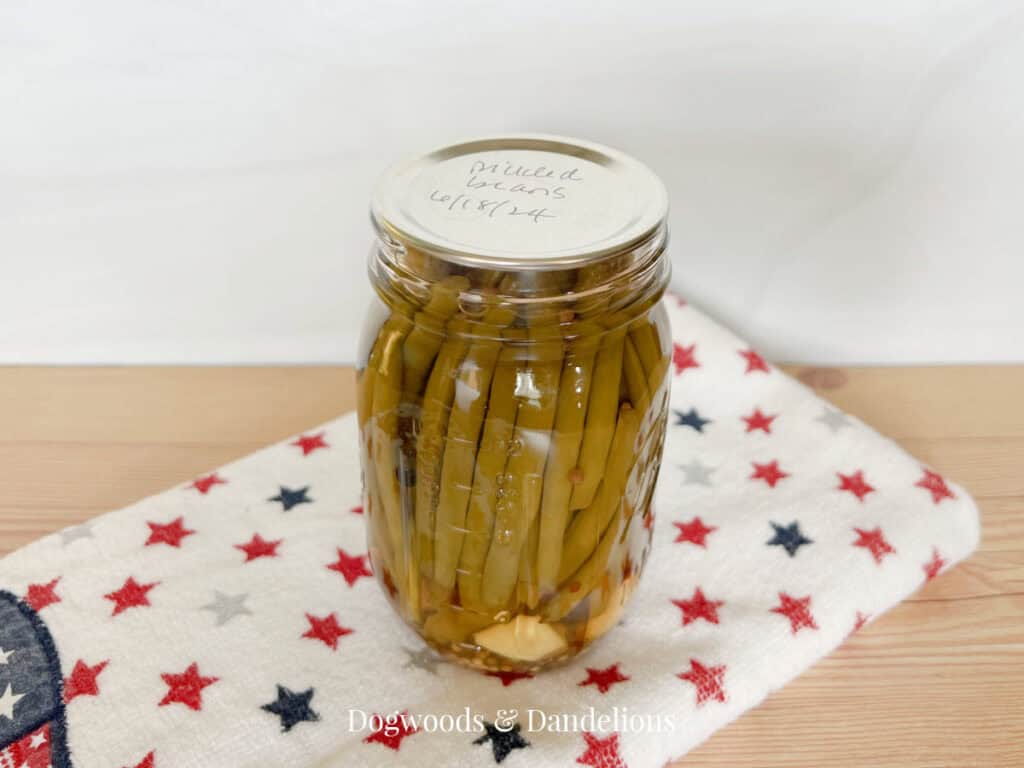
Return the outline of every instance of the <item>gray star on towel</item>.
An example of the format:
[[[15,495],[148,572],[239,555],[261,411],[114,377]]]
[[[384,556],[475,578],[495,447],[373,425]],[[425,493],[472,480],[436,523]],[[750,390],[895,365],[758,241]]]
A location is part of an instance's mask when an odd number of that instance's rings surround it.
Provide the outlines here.
[[[216,627],[222,626],[235,617],[241,615],[253,615],[245,603],[248,597],[248,592],[235,595],[228,595],[214,589],[214,600],[210,603],[201,607],[200,610],[209,611],[215,614]]]
[[[92,522],[90,521],[62,530],[60,534],[62,541],[62,546],[65,547],[77,540],[87,538],[93,538],[92,526]]]
[[[407,662],[402,667],[406,669],[415,667],[437,676],[437,667],[442,660],[429,648],[425,647],[417,651],[413,651],[403,647],[402,649],[408,657]]]
[[[830,429],[833,434],[839,431],[843,428],[852,426],[850,419],[840,410],[825,406],[821,415],[814,420],[824,424]]]
[[[717,468],[704,465],[696,458],[686,465],[679,465],[679,467],[685,474],[684,484],[695,484],[709,486],[713,485],[711,475],[715,472]]]

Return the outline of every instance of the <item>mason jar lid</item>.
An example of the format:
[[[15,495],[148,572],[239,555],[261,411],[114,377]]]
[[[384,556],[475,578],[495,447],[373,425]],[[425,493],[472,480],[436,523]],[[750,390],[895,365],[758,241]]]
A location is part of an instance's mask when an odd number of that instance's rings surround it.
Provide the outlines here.
[[[574,267],[637,247],[646,241],[664,237],[668,195],[662,182],[648,167],[628,155],[608,147],[571,138],[531,134],[476,139],[446,146],[414,159],[398,163],[383,175],[372,198],[371,219],[380,236],[429,253],[443,260],[473,267],[524,270],[538,270]]]

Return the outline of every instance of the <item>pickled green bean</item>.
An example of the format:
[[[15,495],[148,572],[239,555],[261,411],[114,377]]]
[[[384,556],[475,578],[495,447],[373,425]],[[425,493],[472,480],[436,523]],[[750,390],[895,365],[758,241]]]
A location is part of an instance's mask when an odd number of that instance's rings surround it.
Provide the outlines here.
[[[555,423],[551,440],[551,451],[545,471],[537,555],[537,580],[542,595],[556,588],[561,557],[563,536],[569,516],[575,470],[579,456],[588,404],[595,377],[595,359],[600,336],[598,330],[590,327],[576,327],[573,332],[582,333],[571,342],[560,380]]]
[[[623,365],[624,329],[608,331],[597,354],[594,376],[594,384],[588,403],[585,427],[578,462],[577,482],[574,486],[570,501],[570,510],[582,509],[592,502],[603,474],[614,430],[619,401],[619,391]]]
[[[576,513],[566,533],[558,581],[563,581],[589,557],[598,543],[600,537],[617,508],[622,505],[627,481],[635,460],[634,447],[638,431],[641,414],[625,402],[620,408],[613,438],[606,472],[592,503],[586,508]]]
[[[414,325],[403,347],[402,353],[405,372],[403,387],[404,392],[411,396],[416,397],[420,395],[426,377],[445,338],[444,328],[446,323],[457,310],[460,293],[468,288],[469,280],[462,276],[449,276],[438,282],[432,287],[430,297],[425,307],[415,315]]]
[[[582,600],[588,597],[605,575],[611,550],[624,529],[623,522],[624,510],[620,509],[601,534],[598,544],[579,568],[568,577],[563,585],[542,607],[542,615],[546,621],[553,622],[560,620],[566,615]]]
[[[434,511],[440,492],[441,465],[445,450],[445,438],[456,387],[456,375],[469,347],[467,336],[468,322],[459,316],[448,324],[448,334],[440,349],[432,368],[423,397],[420,424],[416,447],[416,498],[415,507],[417,560],[420,572],[426,575],[433,574],[435,530]]]
[[[461,605],[482,611],[481,589],[482,573],[490,544],[498,495],[505,492],[505,470],[518,412],[518,403],[514,395],[516,384],[516,348],[506,344],[501,347],[492,379],[487,410],[473,474],[473,483],[465,520],[464,540],[461,548],[457,580]],[[504,332],[507,339],[522,338],[522,331],[515,329]],[[435,576],[441,584],[447,576],[435,570]]]
[[[488,312],[483,322],[472,326],[471,333],[476,337],[457,372],[454,398],[445,442],[435,526],[434,553],[434,579],[439,586],[450,589],[455,585],[457,568],[462,550],[467,510],[472,490],[479,440],[498,357],[501,350],[500,331],[512,321],[514,314],[508,307],[496,307]]]
[[[411,327],[411,320],[395,313],[384,325],[378,338],[379,355],[375,349],[375,367],[371,427],[370,434],[371,444],[370,448],[376,470],[376,481],[394,559],[392,565],[395,579],[404,582],[404,555],[408,550],[400,497],[399,482],[396,473],[395,455],[398,449],[398,414],[402,390],[402,370],[401,348],[403,340]]]
[[[493,609],[499,609],[507,603],[516,585],[520,553],[541,502],[544,472],[549,450],[551,432],[554,422],[562,363],[563,344],[560,330],[556,325],[530,329],[528,360],[525,368],[518,374],[514,395],[520,401],[511,451],[505,472],[513,481],[513,486],[505,488],[506,496],[495,506],[495,519],[491,543],[484,566],[481,593],[484,604]]]
[[[633,406],[640,414],[645,413],[649,402],[648,386],[645,374],[632,338],[628,335],[625,340],[623,361],[624,369],[624,377],[626,382],[628,395]]]

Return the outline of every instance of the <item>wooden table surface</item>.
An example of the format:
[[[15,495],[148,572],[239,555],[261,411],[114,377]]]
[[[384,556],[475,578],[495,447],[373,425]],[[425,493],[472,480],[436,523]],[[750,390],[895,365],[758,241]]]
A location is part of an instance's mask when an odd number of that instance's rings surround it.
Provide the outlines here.
[[[966,486],[981,506],[983,525],[981,550],[965,564],[927,585],[920,593],[864,629],[834,654],[690,754],[679,764],[736,768],[861,768],[878,765],[905,768],[1024,766],[1024,406],[1024,367],[989,367],[814,369],[789,369],[840,406],[898,440],[920,458]],[[164,489],[281,438],[309,428],[354,407],[353,378],[350,368],[0,368],[0,555],[42,535]]]

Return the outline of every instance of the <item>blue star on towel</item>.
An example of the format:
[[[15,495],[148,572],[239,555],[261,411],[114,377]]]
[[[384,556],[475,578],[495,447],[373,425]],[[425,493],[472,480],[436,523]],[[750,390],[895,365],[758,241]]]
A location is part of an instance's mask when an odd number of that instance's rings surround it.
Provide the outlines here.
[[[308,498],[307,494],[309,490],[310,486],[306,486],[297,490],[293,490],[281,485],[279,494],[269,499],[269,501],[276,501],[281,503],[283,507],[283,511],[287,511],[300,504],[308,503],[312,503],[313,499]]]
[[[300,722],[312,722],[319,721],[319,714],[310,707],[310,702],[315,692],[314,687],[300,693],[296,693],[278,683],[277,688],[277,700],[261,706],[262,710],[277,715],[280,719],[282,732],[287,732]]]
[[[514,750],[531,746],[520,734],[520,724],[516,723],[509,729],[500,729],[495,725],[484,721],[485,734],[473,741],[476,746],[489,741],[492,747],[493,756],[496,763],[500,763]]]
[[[782,526],[772,522],[771,524],[775,532],[774,538],[765,544],[771,546],[781,546],[786,550],[790,557],[794,557],[801,546],[813,543],[813,541],[806,537],[800,532],[798,522],[794,521],[789,526]]]
[[[688,426],[699,432],[703,432],[704,426],[713,420],[700,417],[696,409],[691,407],[689,411],[685,413],[681,411],[672,409],[676,419],[675,426]]]

